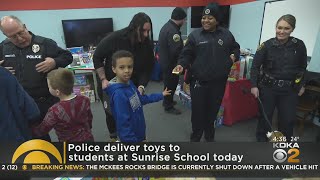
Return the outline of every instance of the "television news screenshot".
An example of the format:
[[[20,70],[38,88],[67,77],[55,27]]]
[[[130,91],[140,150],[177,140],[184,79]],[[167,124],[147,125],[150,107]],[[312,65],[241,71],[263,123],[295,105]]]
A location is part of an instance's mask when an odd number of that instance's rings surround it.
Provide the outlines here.
[[[198,0],[180,1],[146,0],[124,1],[64,1],[40,2],[36,0],[25,2],[13,0],[0,3],[0,107],[0,180],[18,179],[25,180],[233,180],[320,180],[320,27],[319,14],[320,0],[218,0],[202,1]]]

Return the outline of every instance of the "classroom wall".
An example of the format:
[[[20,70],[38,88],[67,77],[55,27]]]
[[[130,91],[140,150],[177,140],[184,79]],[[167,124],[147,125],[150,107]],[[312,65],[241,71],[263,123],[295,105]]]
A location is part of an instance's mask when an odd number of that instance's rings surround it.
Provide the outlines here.
[[[108,8],[86,9],[79,9],[57,10],[47,10],[25,11],[0,11],[0,17],[7,15],[14,15],[20,18],[26,25],[29,30],[38,35],[50,38],[56,41],[58,45],[64,48],[66,47],[65,44],[61,20],[70,19],[79,19],[102,18],[113,18],[114,30],[118,30],[123,28],[127,26],[131,20],[134,14],[140,12],[144,12],[149,15],[153,22],[154,39],[157,40],[161,27],[170,19],[172,11],[174,7],[138,7],[134,8]],[[0,42],[6,38],[5,37],[1,32],[0,37]]]
[[[99,18],[113,18],[114,24],[114,30],[117,30],[126,27],[135,13],[143,11],[147,13],[151,18],[153,22],[154,38],[156,40],[158,39],[158,35],[161,28],[168,20],[174,7],[136,7],[134,8],[104,8],[82,9],[53,10],[19,11],[0,11],[0,17],[12,14],[17,16],[22,19],[30,30],[35,33],[40,35],[54,39],[61,47],[65,48],[64,37],[62,27],[61,20],[66,19],[76,19]],[[263,16],[264,4],[267,0],[257,0],[257,1],[233,5],[231,5],[230,24],[230,31],[234,34],[235,38],[239,43],[242,48],[250,48],[255,52],[257,47],[259,44],[260,34]],[[315,50],[312,55],[311,62],[317,64],[310,67],[315,71],[320,71],[320,59],[320,51],[318,50],[320,47],[320,33],[319,31],[315,47]],[[186,31],[188,35],[193,30],[190,26],[190,23],[186,23]],[[191,18],[190,8],[186,8],[188,14],[187,18],[189,22]],[[6,38],[4,35],[0,33],[0,41]]]
[[[262,0],[258,1],[246,3],[231,6],[230,25],[229,29],[233,34],[237,42],[240,44],[241,48],[247,48],[252,49],[254,53],[255,52],[259,44],[260,35],[262,23],[264,7],[265,0]]]
[[[320,73],[320,26],[318,32],[318,33],[316,41],[314,48],[314,50],[312,55],[311,60],[307,68],[308,71]]]
[[[260,35],[262,23],[264,8],[264,4],[269,0],[256,0],[258,1],[234,5],[231,6],[230,25],[230,31],[234,34],[235,38],[242,48],[247,48],[251,49],[255,52],[259,44]],[[317,37],[313,38],[317,38],[315,43],[314,50],[312,54],[309,66],[307,70],[320,73],[320,28],[319,28]],[[304,9],[301,9],[302,12],[308,12]],[[320,10],[319,15],[320,17]],[[291,0],[286,0],[289,1]]]

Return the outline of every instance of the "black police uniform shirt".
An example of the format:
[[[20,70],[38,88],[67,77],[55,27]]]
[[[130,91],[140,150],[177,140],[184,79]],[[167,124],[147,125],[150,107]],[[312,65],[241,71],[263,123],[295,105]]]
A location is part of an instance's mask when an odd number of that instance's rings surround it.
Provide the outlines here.
[[[212,32],[207,31],[202,28],[196,30],[192,32],[189,36],[185,46],[182,51],[178,64],[182,65],[184,69],[191,65],[191,70],[192,78],[199,81],[209,81],[214,79],[227,78],[231,67],[233,63],[232,59],[229,57],[233,53],[238,61],[240,54],[240,48],[239,44],[235,41],[234,37],[230,31],[222,27],[218,26],[216,30]]]
[[[31,44],[25,48],[20,48],[16,46],[11,42],[7,39],[0,43],[0,56],[4,62],[1,66],[8,67],[13,67],[15,71],[15,75],[19,82],[30,96],[34,98],[45,97],[51,96],[47,84],[47,78],[46,80],[47,73],[37,72],[35,66],[39,63],[44,61],[46,57],[50,57],[54,59],[56,63],[56,68],[61,67],[65,67],[72,62],[73,58],[70,52],[61,48],[57,46],[56,42],[48,38],[43,37],[34,35],[30,32],[32,36]]]
[[[181,51],[183,47],[183,42],[181,38],[181,34],[179,26],[174,22],[170,19],[162,28],[160,31],[158,43],[159,43],[159,61],[164,72],[171,74],[171,72],[177,64],[178,58]]]
[[[261,44],[258,49],[254,57],[252,66],[250,74],[251,79],[251,83],[253,87],[257,87],[257,80],[260,73],[260,68],[262,64],[262,69],[263,73],[268,75],[276,79],[287,80],[295,80],[301,74],[305,72],[307,65],[307,51],[304,42],[301,40],[293,37],[289,37],[288,41],[286,43],[282,44],[279,43],[276,38],[272,38]]]
[[[93,61],[95,69],[99,68],[104,67],[107,80],[111,80],[115,75],[112,69],[112,57],[113,53],[119,50],[126,50],[130,52],[134,55],[134,67],[132,77],[132,81],[137,85],[141,85],[146,86],[150,79],[151,75],[153,69],[154,61],[153,45],[149,42],[145,43],[137,43],[133,45],[132,44],[129,37],[128,28],[125,28],[114,32],[103,38],[97,47],[93,56]]]

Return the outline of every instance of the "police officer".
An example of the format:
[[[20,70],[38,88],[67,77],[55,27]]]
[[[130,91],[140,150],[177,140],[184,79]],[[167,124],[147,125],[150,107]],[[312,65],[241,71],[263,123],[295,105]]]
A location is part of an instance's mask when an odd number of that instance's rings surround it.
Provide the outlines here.
[[[98,92],[103,104],[106,115],[106,121],[111,141],[116,141],[117,138],[115,122],[110,110],[109,103],[109,97],[105,94],[102,93],[102,89],[104,89],[108,86],[109,80],[116,76],[112,70],[111,60],[112,54],[119,50],[126,50],[130,52],[134,55],[134,68],[133,73],[131,79],[138,88],[139,91],[142,95],[144,92],[144,88],[148,83],[151,77],[152,69],[154,64],[153,41],[152,23],[150,17],[146,14],[141,12],[136,14],[135,14],[130,23],[129,26],[117,31],[113,32],[108,35],[101,41],[97,47],[93,56],[93,60],[94,66],[97,71],[101,83],[99,83]]]
[[[186,15],[185,11],[181,7],[176,7],[172,12],[171,19],[164,25],[160,31],[159,38],[159,61],[162,69],[163,77],[164,89],[167,88],[173,91],[170,96],[165,96],[163,101],[163,105],[166,112],[172,114],[177,114],[175,115],[181,114],[181,111],[175,108],[174,105],[173,96],[179,80],[179,76],[172,73],[172,71],[177,64],[178,57],[183,47],[183,42],[181,38],[181,34],[180,29],[182,25],[183,25],[185,21]]]
[[[46,115],[47,110],[58,100],[50,94],[47,83],[46,77],[47,73],[53,69],[60,67],[64,67],[71,63],[73,59],[70,52],[62,49],[52,40],[47,38],[35,35],[27,29],[27,28],[16,16],[5,16],[1,19],[0,28],[3,33],[8,38],[0,44],[0,58],[2,58],[1,64],[13,73],[26,91],[36,102],[40,110],[40,120],[36,123],[40,123]],[[51,141],[49,135],[43,137],[43,139]]]
[[[287,141],[290,141],[290,139],[293,134],[293,130],[295,117],[296,107],[298,99],[298,95],[301,96],[304,92],[303,83],[304,85],[303,75],[306,69],[307,63],[307,54],[305,45],[303,41],[291,36],[290,35],[295,28],[296,20],[294,16],[288,14],[279,18],[276,24],[276,37],[268,40],[260,45],[255,54],[251,70],[251,81],[252,85],[251,92],[255,97],[260,97],[265,112],[269,120],[272,121],[272,117],[275,107],[277,107],[279,116],[278,124],[278,128],[286,137]],[[256,134],[257,141],[267,141],[266,132],[271,130],[266,120],[260,118],[258,122]],[[262,67],[262,75],[258,81],[261,65]]]
[[[190,139],[192,141],[199,142],[204,132],[205,140],[209,142],[214,140],[215,129],[214,128],[214,124],[224,93],[226,83],[230,69],[234,61],[239,58],[240,52],[239,45],[235,40],[231,32],[223,27],[217,26],[220,19],[219,14],[219,5],[213,2],[203,9],[203,15],[201,21],[203,27],[194,31],[189,35],[186,45],[183,49],[177,65],[174,70],[181,73],[183,70],[191,65],[190,73],[191,77],[190,82],[190,86],[192,102],[192,113],[191,117],[192,127],[192,133]]]

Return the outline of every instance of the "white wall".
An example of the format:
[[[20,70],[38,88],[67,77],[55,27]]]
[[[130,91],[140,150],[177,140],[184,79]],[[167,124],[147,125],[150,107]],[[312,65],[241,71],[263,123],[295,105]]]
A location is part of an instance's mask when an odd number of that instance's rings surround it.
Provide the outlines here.
[[[270,2],[266,3],[265,7],[265,11],[264,15],[263,20],[262,30],[260,43],[261,43],[275,36],[275,26],[277,21],[282,15],[287,14],[291,14],[295,16],[296,20],[296,27],[291,35],[304,41],[305,45],[306,45],[307,51],[308,56],[312,56],[313,50],[320,25],[320,19],[319,21],[320,13],[319,9],[320,5],[320,0],[286,0],[284,1],[280,1]]]
[[[311,60],[307,68],[307,70],[312,72],[316,72],[320,73],[320,28],[319,26],[318,32],[317,39],[316,37],[316,42],[314,48],[314,49]]]
[[[245,3],[231,6],[230,25],[229,29],[233,34],[237,42],[240,44],[241,48],[247,48],[251,49],[255,52],[259,44],[259,40],[260,36],[262,21],[264,6],[264,1],[257,1],[255,2]]]
[[[240,4],[231,6],[230,25],[230,31],[234,34],[235,38],[242,48],[250,48],[255,52],[259,44],[259,42],[262,25],[263,14],[265,2],[269,2],[266,0],[258,0],[258,1]],[[308,69],[309,71],[318,72],[320,73],[320,28],[312,30],[318,31],[311,38],[315,40],[314,48],[313,53],[309,56],[311,56],[311,60]],[[317,21],[309,19],[303,20],[308,22],[306,23],[319,23],[320,21],[318,19]],[[300,8],[298,13],[308,13],[307,9]],[[316,12],[319,13],[318,16],[313,17],[315,18],[320,17],[320,9]],[[299,2],[308,2],[308,0],[299,0]],[[283,14],[287,14],[286,11],[282,11]],[[289,1],[297,1],[295,0],[286,0]],[[303,33],[309,33],[309,29],[308,31]]]
[[[172,11],[174,7],[150,7],[146,8],[140,7],[134,8],[108,8],[86,9],[78,9],[56,10],[47,10],[25,11],[0,11],[0,17],[7,15],[14,15],[20,18],[26,25],[29,30],[38,35],[50,38],[56,41],[62,48],[66,48],[65,44],[61,20],[72,19],[79,19],[102,18],[113,18],[114,30],[118,30],[127,26],[131,20],[134,14],[140,12],[144,12],[149,15],[153,23],[154,39],[157,40],[161,27],[170,19]],[[0,37],[0,41],[4,40],[5,37],[1,32]]]

